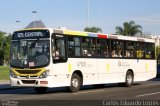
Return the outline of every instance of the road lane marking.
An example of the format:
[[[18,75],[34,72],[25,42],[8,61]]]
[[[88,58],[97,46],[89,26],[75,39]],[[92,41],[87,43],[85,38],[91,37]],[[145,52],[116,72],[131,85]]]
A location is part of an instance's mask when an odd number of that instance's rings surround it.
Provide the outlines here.
[[[69,93],[65,94],[61,94],[49,95],[44,95],[31,97],[27,97],[22,99],[22,100],[25,99],[38,99],[47,97],[51,96],[52,97],[59,97],[64,96],[62,97],[67,96],[69,96],[78,94],[82,94],[93,93],[105,91],[106,90],[96,90],[92,91],[86,91],[82,92],[84,91],[75,93],[71,93],[67,94]]]
[[[137,95],[136,97],[140,97],[153,95],[160,94],[160,92],[156,92],[154,93],[150,93],[141,95]]]
[[[57,94],[55,95],[51,94],[53,95],[49,95],[45,94],[47,95],[38,95],[40,96],[35,95],[33,96],[32,94],[33,97],[28,96],[21,99],[22,100],[29,100],[34,99],[41,100],[42,97],[43,99],[48,97],[52,97],[50,98],[54,97],[58,97],[62,96],[63,97],[67,95],[68,94]]]
[[[106,90],[95,90],[93,91],[87,91],[75,93],[72,94],[81,94],[92,93],[101,92]]]

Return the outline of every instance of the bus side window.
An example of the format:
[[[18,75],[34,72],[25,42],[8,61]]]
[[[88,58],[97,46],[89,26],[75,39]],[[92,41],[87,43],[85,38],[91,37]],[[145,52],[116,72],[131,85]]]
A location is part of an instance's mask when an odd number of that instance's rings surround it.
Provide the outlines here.
[[[138,58],[142,58],[143,56],[143,51],[141,49],[137,49],[136,53],[137,57]]]
[[[111,43],[112,48],[111,46],[112,52],[111,53],[112,57],[117,57],[122,58],[123,56],[123,41],[117,40],[112,40]]]
[[[150,43],[146,43],[145,56],[145,58],[150,59],[150,58],[154,58],[154,51],[155,47],[154,44]]]
[[[53,58],[53,62],[55,63],[62,62],[66,62],[67,61],[66,48],[66,39],[62,37],[55,37],[54,41],[52,38],[52,50],[53,48],[52,52],[53,56],[52,54]]]
[[[104,39],[106,40],[102,39],[100,41],[100,46],[99,47],[101,52],[100,52],[102,57],[109,57],[110,55],[110,44],[109,40]]]
[[[82,38],[82,55],[84,56],[88,56],[88,52],[89,40],[88,38]]]
[[[74,49],[75,51],[74,52],[75,56],[81,56],[80,41],[80,38],[79,37],[75,37],[74,39],[75,45]]]
[[[53,59],[59,59],[59,51],[57,47],[57,44],[55,42],[57,41],[52,39],[52,52],[51,50]]]
[[[109,57],[109,52],[108,45],[105,45],[103,55],[105,57]]]
[[[68,47],[69,45],[68,50],[68,55],[69,57],[73,57],[74,55],[74,50],[75,52],[74,48],[74,44],[75,46],[73,37],[68,37]]]
[[[79,37],[75,37],[69,36],[68,39],[68,56],[71,57],[80,56],[81,54],[81,53],[80,50],[81,52],[80,45],[80,38]]]
[[[145,43],[139,42],[137,43],[137,47],[136,54],[137,58],[145,58],[144,54],[145,50]]]
[[[90,38],[88,50],[88,54],[86,55],[90,56],[94,56],[92,57],[96,56],[97,52],[96,54],[96,42],[97,42],[95,38]]]
[[[52,50],[53,54],[52,52],[52,55],[54,59],[59,59],[59,50],[55,47],[53,47]]]
[[[134,51],[135,53],[134,49],[135,51],[135,42],[132,42],[128,41],[130,42],[126,41],[124,43],[124,57],[127,58],[134,58],[135,56]]]
[[[117,55],[115,51],[116,50],[112,50],[111,56],[113,57],[117,57]]]

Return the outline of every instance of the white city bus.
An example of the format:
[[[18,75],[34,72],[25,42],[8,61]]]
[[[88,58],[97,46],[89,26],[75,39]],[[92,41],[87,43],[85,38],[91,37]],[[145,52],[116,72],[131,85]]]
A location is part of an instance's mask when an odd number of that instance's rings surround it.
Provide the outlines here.
[[[76,92],[80,90],[80,86],[89,85],[103,84],[114,83],[122,83],[129,88],[134,82],[141,81],[145,81],[156,77],[156,71],[155,48],[155,40],[151,39],[132,37],[117,35],[104,34],[84,32],[77,31],[56,29],[48,28],[37,29],[33,28],[34,29],[26,29],[14,32],[12,36],[11,44],[10,69],[10,78],[12,86],[25,87],[34,87],[38,93],[44,93],[48,88],[53,87],[69,87],[72,92]]]

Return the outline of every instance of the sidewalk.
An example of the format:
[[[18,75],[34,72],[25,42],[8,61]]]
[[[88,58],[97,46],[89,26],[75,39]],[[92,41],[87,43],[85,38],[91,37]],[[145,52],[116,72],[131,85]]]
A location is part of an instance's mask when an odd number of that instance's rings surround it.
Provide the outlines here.
[[[0,80],[0,90],[4,90],[17,89],[17,87],[14,87],[10,86],[10,80]]]

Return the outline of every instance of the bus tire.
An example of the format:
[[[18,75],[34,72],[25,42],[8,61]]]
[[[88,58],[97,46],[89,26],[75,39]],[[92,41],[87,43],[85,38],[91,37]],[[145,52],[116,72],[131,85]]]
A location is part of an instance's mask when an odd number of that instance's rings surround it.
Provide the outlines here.
[[[125,86],[127,87],[131,87],[133,83],[134,77],[132,72],[130,71],[128,71],[126,75],[125,82]]]
[[[69,90],[73,93],[78,92],[80,89],[82,83],[82,79],[81,78],[78,74],[74,73],[71,78],[71,80]]]
[[[46,87],[37,87],[35,88],[34,88],[36,92],[36,93],[41,94],[45,93],[46,92],[48,88]]]

